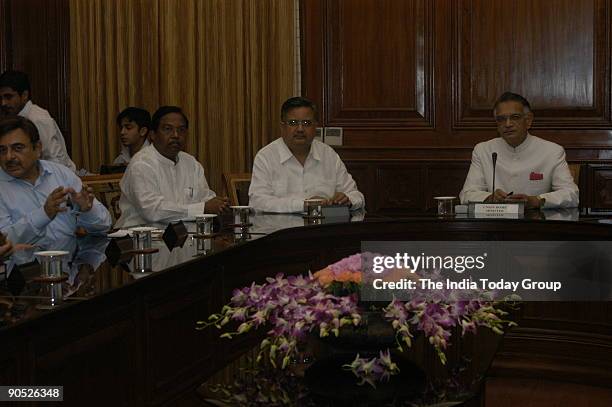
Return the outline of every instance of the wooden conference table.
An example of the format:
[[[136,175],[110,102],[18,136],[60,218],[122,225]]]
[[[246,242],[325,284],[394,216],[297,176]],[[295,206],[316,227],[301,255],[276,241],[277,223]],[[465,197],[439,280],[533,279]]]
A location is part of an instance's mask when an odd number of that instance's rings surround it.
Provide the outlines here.
[[[577,211],[549,211],[530,214],[529,218],[513,220],[496,219],[440,218],[431,215],[397,218],[358,216],[352,221],[305,226],[301,215],[254,215],[249,235],[237,235],[231,229],[203,242],[190,236],[184,246],[169,251],[162,241],[153,241],[159,252],[150,255],[152,272],[142,273],[135,270],[143,260],[140,255],[121,259],[107,257],[105,253],[109,240],[105,237],[89,237],[56,242],[38,249],[68,250],[70,254],[69,280],[63,284],[63,302],[51,307],[48,285],[31,281],[40,272],[28,266],[15,267],[0,289],[0,385],[64,385],[64,406],[170,406],[197,405],[196,388],[214,373],[243,353],[253,338],[219,340],[217,330],[195,331],[195,322],[218,310],[229,300],[232,290],[281,272],[287,275],[317,270],[346,256],[360,251],[362,240],[612,240],[612,225],[604,219],[579,216]],[[568,384],[603,390],[609,397],[612,386],[612,302],[575,302],[539,303],[525,303],[518,314],[519,324],[502,338],[494,335],[484,336],[486,343],[473,340],[450,348],[450,361],[470,353],[475,365],[489,365],[490,360],[478,360],[479,351],[492,348],[495,355],[487,376],[493,390],[504,387],[504,380],[544,380],[560,388]],[[436,370],[435,352],[424,349],[421,362]],[[20,264],[32,260],[30,252],[13,257]]]

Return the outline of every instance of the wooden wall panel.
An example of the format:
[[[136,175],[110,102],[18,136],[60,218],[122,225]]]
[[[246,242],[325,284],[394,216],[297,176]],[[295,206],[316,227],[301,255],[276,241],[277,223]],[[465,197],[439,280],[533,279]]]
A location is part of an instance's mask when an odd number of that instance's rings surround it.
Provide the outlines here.
[[[341,157],[352,164],[367,163],[368,184],[359,187],[367,190],[368,210],[399,214],[414,209],[432,211],[433,195],[457,195],[469,166],[470,153],[476,143],[497,137],[496,126],[492,117],[492,105],[500,94],[509,90],[524,94],[532,103],[535,115],[532,134],[560,144],[566,148],[568,160],[577,163],[603,165],[612,164],[612,6],[612,0],[560,0],[553,3],[547,0],[401,0],[393,1],[355,0],[301,0],[302,89],[304,95],[313,99],[321,108],[322,127],[343,127],[343,146],[336,148]],[[604,181],[590,182],[588,176],[581,186],[584,206],[612,207],[612,202],[603,197],[612,196],[612,185]],[[408,190],[402,191],[404,168],[410,168],[408,179],[424,194],[419,207]]]
[[[327,76],[329,80],[327,97],[328,107],[326,121],[331,125],[345,125],[358,126],[369,125],[386,126],[433,127],[432,49],[431,44],[433,25],[433,2],[422,0],[335,0],[327,2],[327,39],[328,53]],[[397,41],[401,41],[402,47],[397,47]]]
[[[383,164],[377,166],[375,181],[376,189],[373,202],[367,207],[374,208],[375,212],[390,214],[397,212],[398,208],[402,209],[406,212],[412,212],[417,211],[424,207],[424,169],[416,164],[410,165]]]
[[[590,192],[590,207],[597,208],[612,208],[612,166],[608,165],[595,165],[590,167],[589,176],[591,185]]]
[[[555,0],[553,8],[549,0],[518,0],[510,2],[499,0],[462,0],[456,2],[457,31],[455,40],[456,48],[453,63],[456,75],[454,83],[457,99],[453,101],[455,112],[453,124],[455,128],[492,127],[491,106],[500,94],[508,90],[524,95],[531,103],[536,115],[535,128],[568,127],[590,128],[603,126],[608,128],[612,126],[609,105],[610,84],[609,71],[610,40],[606,36],[609,25],[609,2],[605,0]]]
[[[427,198],[425,210],[437,211],[437,202],[432,198],[438,196],[453,196],[458,197],[466,178],[470,165],[466,162],[451,163],[445,162],[431,164],[427,169],[427,178],[425,196]],[[454,204],[460,204],[457,199]]]
[[[70,153],[69,84],[69,0],[0,0],[0,29],[5,28],[0,43],[3,49],[0,53],[0,66],[2,70],[9,69],[21,70],[29,74],[32,90],[32,99],[35,103],[48,110],[59,126],[66,140],[66,145]]]
[[[9,12],[8,7],[8,0],[0,0],[0,72],[5,71],[9,65],[10,58],[9,35],[9,25],[8,27],[9,20],[7,16]]]

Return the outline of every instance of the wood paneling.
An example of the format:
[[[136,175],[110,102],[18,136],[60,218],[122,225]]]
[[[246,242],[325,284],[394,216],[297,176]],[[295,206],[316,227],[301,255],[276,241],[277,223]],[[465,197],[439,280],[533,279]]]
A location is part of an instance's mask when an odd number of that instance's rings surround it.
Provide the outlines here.
[[[593,165],[589,167],[590,189],[589,187],[590,195],[590,207],[595,208],[605,208],[612,209],[612,165]]]
[[[422,181],[424,180],[423,168],[417,165],[413,164],[398,165],[394,164],[384,164],[377,167],[375,181],[377,188],[377,192],[373,201],[376,212],[384,213],[395,212],[398,208],[402,208],[407,212],[412,212],[417,211],[424,206],[423,198],[424,196],[424,186]]]
[[[491,106],[498,96],[507,89],[523,95],[531,102],[536,115],[535,128],[574,128],[612,127],[609,107],[610,83],[609,72],[610,40],[606,30],[610,26],[609,13],[610,2],[605,0],[556,0],[553,8],[549,0],[518,0],[510,2],[499,0],[462,0],[455,2],[457,27],[453,65],[456,76],[453,82],[457,98],[453,100],[455,128],[491,127],[492,121]]]
[[[422,0],[409,1],[385,0],[337,0],[327,2],[327,41],[329,62],[326,66],[329,80],[327,96],[327,114],[326,121],[329,125],[376,126],[392,126],[433,127],[433,113],[432,36],[433,2]],[[402,45],[398,47],[394,38],[398,38]]]
[[[530,100],[535,114],[532,134],[565,146],[569,161],[585,164],[611,164],[612,157],[612,0],[560,0],[553,3],[547,0],[380,0],[301,0],[302,60],[302,87],[304,95],[313,99],[321,108],[322,125],[344,128],[343,146],[338,148],[340,156],[351,163],[368,162],[367,185],[360,185],[367,193],[368,210],[399,213],[416,207],[415,187],[422,194],[420,210],[431,210],[431,197],[458,187],[451,195],[458,195],[474,145],[497,136],[491,108],[503,91],[522,93]],[[583,182],[582,188],[597,188],[580,192],[586,206],[594,202],[590,197],[597,196],[596,205],[606,208],[612,187],[601,173],[597,182]],[[413,168],[406,173],[400,167]]]
[[[10,28],[8,25],[10,21],[7,17],[9,15],[8,4],[8,0],[0,0],[0,72],[5,71],[10,65],[10,51],[11,49],[9,45],[10,43]]]
[[[69,0],[0,0],[0,29],[2,33],[0,57],[0,68],[22,70],[28,74],[31,84],[33,102],[48,110],[62,131],[69,153],[71,147],[69,111]]]
[[[565,145],[612,148],[611,66],[612,24],[612,0],[559,0],[553,8],[547,0],[517,0],[509,2],[501,0],[397,0],[393,1],[357,0],[302,0],[302,65],[304,94],[314,99],[322,107],[324,126],[341,126],[345,128],[345,146],[354,147],[392,146],[399,147],[423,146],[452,148],[467,147],[496,136],[491,109],[496,98],[506,90],[524,94],[531,102],[535,111],[534,133]]]

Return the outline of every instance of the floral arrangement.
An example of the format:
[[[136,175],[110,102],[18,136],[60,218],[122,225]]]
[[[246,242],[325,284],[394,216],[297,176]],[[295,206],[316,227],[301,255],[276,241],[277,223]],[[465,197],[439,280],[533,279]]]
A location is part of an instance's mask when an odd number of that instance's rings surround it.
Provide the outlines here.
[[[358,326],[362,321],[358,301],[357,290],[363,280],[363,259],[374,254],[366,253],[352,255],[313,274],[285,277],[280,274],[261,285],[254,284],[234,291],[230,303],[224,306],[220,313],[211,315],[207,321],[198,321],[198,330],[213,325],[222,330],[231,322],[237,325],[236,331],[223,333],[221,337],[230,338],[264,326],[268,327],[267,336],[261,343],[257,362],[261,361],[266,355],[272,366],[286,368],[299,351],[299,345],[305,343],[307,336],[315,333],[322,337],[333,335],[338,337],[343,326]],[[503,318],[506,314],[492,299],[459,300],[454,292],[424,292],[407,301],[393,300],[379,311],[395,330],[397,349],[401,351],[411,346],[414,333],[422,333],[436,350],[441,362],[446,363],[445,351],[449,344],[452,328],[461,327],[462,333],[471,332],[475,333],[478,327],[487,327],[499,334],[503,334],[503,327],[515,325]],[[367,383],[375,387],[375,383],[399,373],[399,368],[391,359],[390,350],[386,349],[375,358],[365,359],[357,355],[354,361],[344,367],[353,372],[361,384]]]

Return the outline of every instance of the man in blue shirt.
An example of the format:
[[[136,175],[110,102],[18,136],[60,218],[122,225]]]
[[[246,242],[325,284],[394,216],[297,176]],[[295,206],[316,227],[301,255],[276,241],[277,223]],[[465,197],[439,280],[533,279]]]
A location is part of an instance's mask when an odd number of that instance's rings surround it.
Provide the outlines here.
[[[39,159],[42,148],[37,128],[29,119],[18,117],[0,121],[0,231],[12,241],[20,243],[38,244],[44,240],[49,244],[58,239],[67,236],[74,236],[76,228],[80,226],[89,232],[105,232],[111,227],[111,218],[109,212],[100,202],[96,200],[90,190],[83,189],[81,181],[70,169],[59,164]]]

